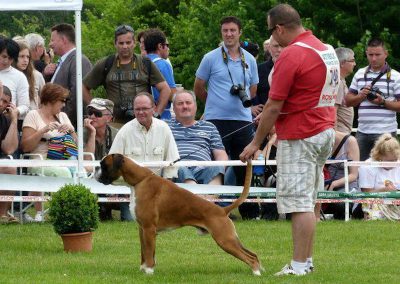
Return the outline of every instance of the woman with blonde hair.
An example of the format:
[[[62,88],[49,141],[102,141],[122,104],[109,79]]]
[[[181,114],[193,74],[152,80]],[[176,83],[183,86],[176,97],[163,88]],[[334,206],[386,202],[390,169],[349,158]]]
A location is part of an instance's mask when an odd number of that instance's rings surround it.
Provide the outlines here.
[[[40,99],[39,95],[45,83],[45,81],[42,74],[36,70],[34,68],[32,63],[30,51],[27,42],[22,38],[15,38],[16,43],[18,44],[20,49],[17,62],[13,62],[13,67],[17,69],[23,73],[27,78],[29,85],[29,90],[30,110],[38,109],[40,104]]]
[[[397,166],[393,167],[382,167],[362,166],[359,170],[359,186],[363,192],[388,192],[400,190],[400,167]],[[381,135],[376,142],[370,154],[371,158],[366,161],[372,162],[398,162],[400,159],[400,144],[398,140],[390,134],[386,133]],[[400,212],[399,207],[394,205],[372,204],[363,204],[364,217],[368,220],[375,219],[384,219],[386,218],[394,220],[400,220]]]

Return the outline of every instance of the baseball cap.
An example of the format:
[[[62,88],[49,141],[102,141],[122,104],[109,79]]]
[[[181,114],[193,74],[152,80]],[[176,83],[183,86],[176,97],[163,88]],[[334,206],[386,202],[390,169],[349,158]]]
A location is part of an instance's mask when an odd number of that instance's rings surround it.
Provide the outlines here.
[[[113,113],[114,104],[111,100],[100,98],[93,98],[90,103],[87,107],[91,107],[101,111],[103,110],[107,110],[111,112],[112,115]]]

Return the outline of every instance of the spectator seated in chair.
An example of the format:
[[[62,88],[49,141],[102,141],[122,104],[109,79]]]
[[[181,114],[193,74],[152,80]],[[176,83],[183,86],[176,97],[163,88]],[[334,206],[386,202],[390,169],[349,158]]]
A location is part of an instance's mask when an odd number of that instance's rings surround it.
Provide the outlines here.
[[[328,159],[333,160],[340,160],[359,161],[359,149],[357,141],[354,137],[349,134],[335,130],[335,141],[332,156]],[[327,177],[325,177],[325,190],[332,191],[336,191],[345,192],[345,180],[344,167],[343,163],[333,163],[325,165],[325,171],[327,171]],[[345,220],[345,203],[331,203],[322,205],[322,212],[325,214],[333,214],[334,219],[338,219]],[[349,178],[349,192],[352,191],[358,190],[358,167],[352,166],[349,169],[348,180]],[[353,218],[360,218],[360,209],[358,205],[353,205],[351,202],[350,211]],[[317,220],[320,220],[321,204],[317,203],[316,205],[315,212]]]
[[[15,105],[11,101],[11,92],[8,87],[2,85],[2,83],[0,80],[0,159],[6,159],[8,155],[12,155],[17,149],[18,145],[18,132],[17,127],[18,115],[18,111]],[[18,219],[8,213],[8,209],[10,208],[11,204],[10,202],[0,202],[0,224],[17,223]],[[0,167],[0,174],[16,174],[16,168],[4,167]],[[0,187],[0,195],[13,195],[15,192],[6,191],[2,191]]]
[[[217,128],[210,122],[203,120],[195,120],[196,111],[197,111],[196,97],[191,91],[183,90],[176,94],[173,101],[173,109],[177,118],[171,120],[169,124],[176,142],[181,160],[195,160],[199,161],[222,160],[229,160]],[[225,170],[223,166],[211,167],[204,167],[195,166],[191,167],[179,167],[177,182],[207,184],[223,184],[223,177]]]
[[[359,170],[359,185],[362,192],[389,192],[398,191],[400,187],[400,166],[388,167],[361,166]],[[400,142],[389,133],[385,133],[379,137],[371,151],[370,158],[366,161],[373,162],[399,162],[400,158]],[[383,219],[400,220],[400,207],[396,205],[389,205],[372,203],[370,204],[367,203],[362,206],[364,213],[364,218],[367,220]]]
[[[117,129],[108,124],[113,121],[113,112],[114,104],[111,100],[99,98],[93,98],[87,108],[88,117],[84,119],[84,130],[85,152],[93,153],[96,160],[100,160],[107,155],[111,147],[113,141],[118,131]],[[113,203],[106,202],[108,203],[100,203],[100,220],[112,220],[112,209],[119,210],[121,211],[120,217],[121,221],[132,221],[133,219],[129,209],[129,202]],[[93,171],[93,169],[88,169],[89,171]]]

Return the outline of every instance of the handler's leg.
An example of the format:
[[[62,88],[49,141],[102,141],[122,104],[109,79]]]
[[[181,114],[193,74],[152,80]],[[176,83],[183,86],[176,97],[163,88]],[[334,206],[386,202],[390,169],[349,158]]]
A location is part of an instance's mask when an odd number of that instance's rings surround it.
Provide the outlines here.
[[[292,213],[292,233],[294,250],[293,253],[293,260],[295,261],[304,263],[312,254],[314,234],[315,234],[315,226],[316,222],[314,213],[310,212],[299,212],[297,213]]]

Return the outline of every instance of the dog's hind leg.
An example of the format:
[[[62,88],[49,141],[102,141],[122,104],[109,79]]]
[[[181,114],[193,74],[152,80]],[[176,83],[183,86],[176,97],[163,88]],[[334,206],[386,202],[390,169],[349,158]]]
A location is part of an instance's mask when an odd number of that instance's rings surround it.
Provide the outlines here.
[[[223,250],[241,260],[246,263],[250,266],[252,270],[254,275],[261,275],[260,271],[261,267],[260,263],[256,254],[243,247],[239,240],[234,227],[230,220],[222,222],[215,224],[208,228],[212,236],[216,242]]]
[[[141,270],[145,272],[147,274],[153,274],[154,272],[155,260],[155,255],[156,233],[156,227],[154,226],[149,226],[151,227],[146,227],[142,228],[142,248],[144,259],[144,264],[141,265]]]
[[[139,233],[140,241],[141,257],[141,261],[140,270],[143,271],[144,271],[145,267],[144,251],[144,247],[143,234],[143,230],[141,226],[139,226]]]

